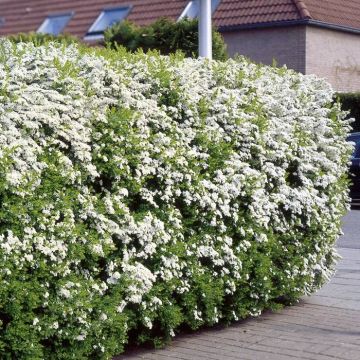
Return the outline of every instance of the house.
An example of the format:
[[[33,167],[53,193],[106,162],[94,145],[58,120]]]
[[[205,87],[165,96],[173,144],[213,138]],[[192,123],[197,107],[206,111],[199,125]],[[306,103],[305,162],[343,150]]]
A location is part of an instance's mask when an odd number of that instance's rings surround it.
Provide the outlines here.
[[[360,91],[360,0],[212,0],[214,26],[218,27],[228,46],[228,51],[231,56],[237,53],[247,56],[256,61],[271,65],[274,59],[279,65],[285,64],[290,68],[306,74],[316,74],[327,79],[337,91]],[[196,17],[198,12],[198,0],[71,0],[1,0],[0,5],[0,36],[22,32],[37,31],[57,34],[63,32],[72,34],[88,41],[101,39],[104,29],[115,22],[127,19],[141,25],[146,25],[163,16],[176,20],[184,16]]]
[[[244,0],[224,0],[223,4],[219,6],[214,21],[219,27],[227,44],[230,55],[237,53],[245,55],[256,61],[269,64],[275,59],[279,65],[285,64],[289,67],[305,74],[315,74],[328,80],[337,91],[345,92],[360,91],[360,0]]]

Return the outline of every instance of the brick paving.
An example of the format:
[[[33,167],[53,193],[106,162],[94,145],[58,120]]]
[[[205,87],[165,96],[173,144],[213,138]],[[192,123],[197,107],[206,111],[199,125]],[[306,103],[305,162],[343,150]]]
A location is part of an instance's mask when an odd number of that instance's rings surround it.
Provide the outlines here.
[[[241,321],[227,328],[218,327],[176,337],[171,344],[164,349],[159,350],[139,349],[125,353],[113,360],[163,360],[167,359],[184,360],[283,360],[291,359],[298,360],[306,359],[313,360],[360,360],[360,210],[352,210],[344,219],[343,230],[345,234],[338,242],[338,250],[343,258],[339,263],[337,272],[330,282],[313,296],[303,298],[296,306],[288,307],[276,313],[267,312],[259,317]]]

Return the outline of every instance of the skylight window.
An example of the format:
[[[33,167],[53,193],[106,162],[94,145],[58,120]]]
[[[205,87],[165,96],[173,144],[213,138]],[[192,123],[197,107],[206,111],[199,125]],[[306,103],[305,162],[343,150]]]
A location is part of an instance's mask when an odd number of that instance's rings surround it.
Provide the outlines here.
[[[199,0],[192,0],[191,2],[190,0],[182,13],[179,18],[179,20],[183,18],[187,17],[191,19],[197,18],[199,13],[199,9],[200,3],[199,5]],[[214,13],[220,2],[220,0],[211,0],[211,5],[212,13]]]
[[[112,25],[125,19],[130,11],[130,7],[122,7],[120,8],[104,9],[90,28],[87,33],[86,38],[91,38],[102,37],[104,31],[108,28],[112,26]]]
[[[48,16],[41,25],[37,31],[37,32],[41,33],[45,33],[55,35],[57,35],[62,32],[73,15],[73,13],[65,13],[67,14],[52,15]]]

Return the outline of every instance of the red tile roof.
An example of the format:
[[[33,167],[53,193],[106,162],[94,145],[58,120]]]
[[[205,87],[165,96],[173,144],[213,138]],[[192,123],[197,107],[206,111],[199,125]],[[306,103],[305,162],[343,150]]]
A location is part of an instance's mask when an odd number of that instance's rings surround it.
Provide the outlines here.
[[[228,26],[234,26],[252,24],[265,23],[278,21],[295,20],[302,19],[297,8],[292,0],[246,0],[242,1],[230,0],[223,0],[218,7],[216,12],[214,15],[214,21],[215,25],[223,27]]]
[[[69,22],[64,31],[82,37],[84,36],[103,8],[131,5],[132,8],[127,18],[141,25],[149,24],[161,16],[177,19],[187,4],[189,0],[0,0],[0,15],[6,22],[0,26],[0,35],[21,32],[36,31],[47,15],[64,13],[73,11],[74,15]],[[360,29],[360,0],[222,0],[213,16],[214,25],[225,28],[276,22],[297,21],[307,19],[348,27]]]
[[[333,24],[360,29],[360,0],[307,0],[303,2],[305,2],[307,7],[313,19],[323,22]]]
[[[159,17],[164,16],[176,19],[183,10],[188,0],[87,0],[0,0],[0,16],[5,19],[5,23],[0,27],[0,34],[5,34],[23,32],[36,31],[46,17],[48,15],[64,13],[73,11],[74,15],[65,28],[64,32],[83,37],[103,9],[107,8],[131,5],[132,8],[127,18],[141,25],[145,25],[154,21]]]

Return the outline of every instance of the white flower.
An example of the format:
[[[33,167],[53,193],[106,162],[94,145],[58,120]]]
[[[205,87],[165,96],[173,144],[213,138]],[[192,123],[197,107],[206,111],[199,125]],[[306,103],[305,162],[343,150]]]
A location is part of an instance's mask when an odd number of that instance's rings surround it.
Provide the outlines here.
[[[63,297],[67,299],[68,298],[70,298],[71,294],[71,293],[68,289],[64,288],[61,288],[59,292],[59,294]]]
[[[108,317],[107,316],[105,313],[101,313],[99,318],[102,322],[103,321],[107,320]]]
[[[33,255],[31,254],[25,254],[24,257],[26,260],[30,262],[33,261]]]
[[[117,308],[117,312],[122,313],[126,305],[126,302],[124,301],[123,300]]]
[[[85,334],[81,334],[75,337],[75,339],[79,341],[84,341],[86,339],[86,335]]]
[[[145,317],[144,318],[144,324],[147,328],[152,329],[153,325],[150,319],[151,318]]]
[[[115,272],[108,278],[107,282],[110,284],[116,284],[119,280],[121,276],[119,272]]]

